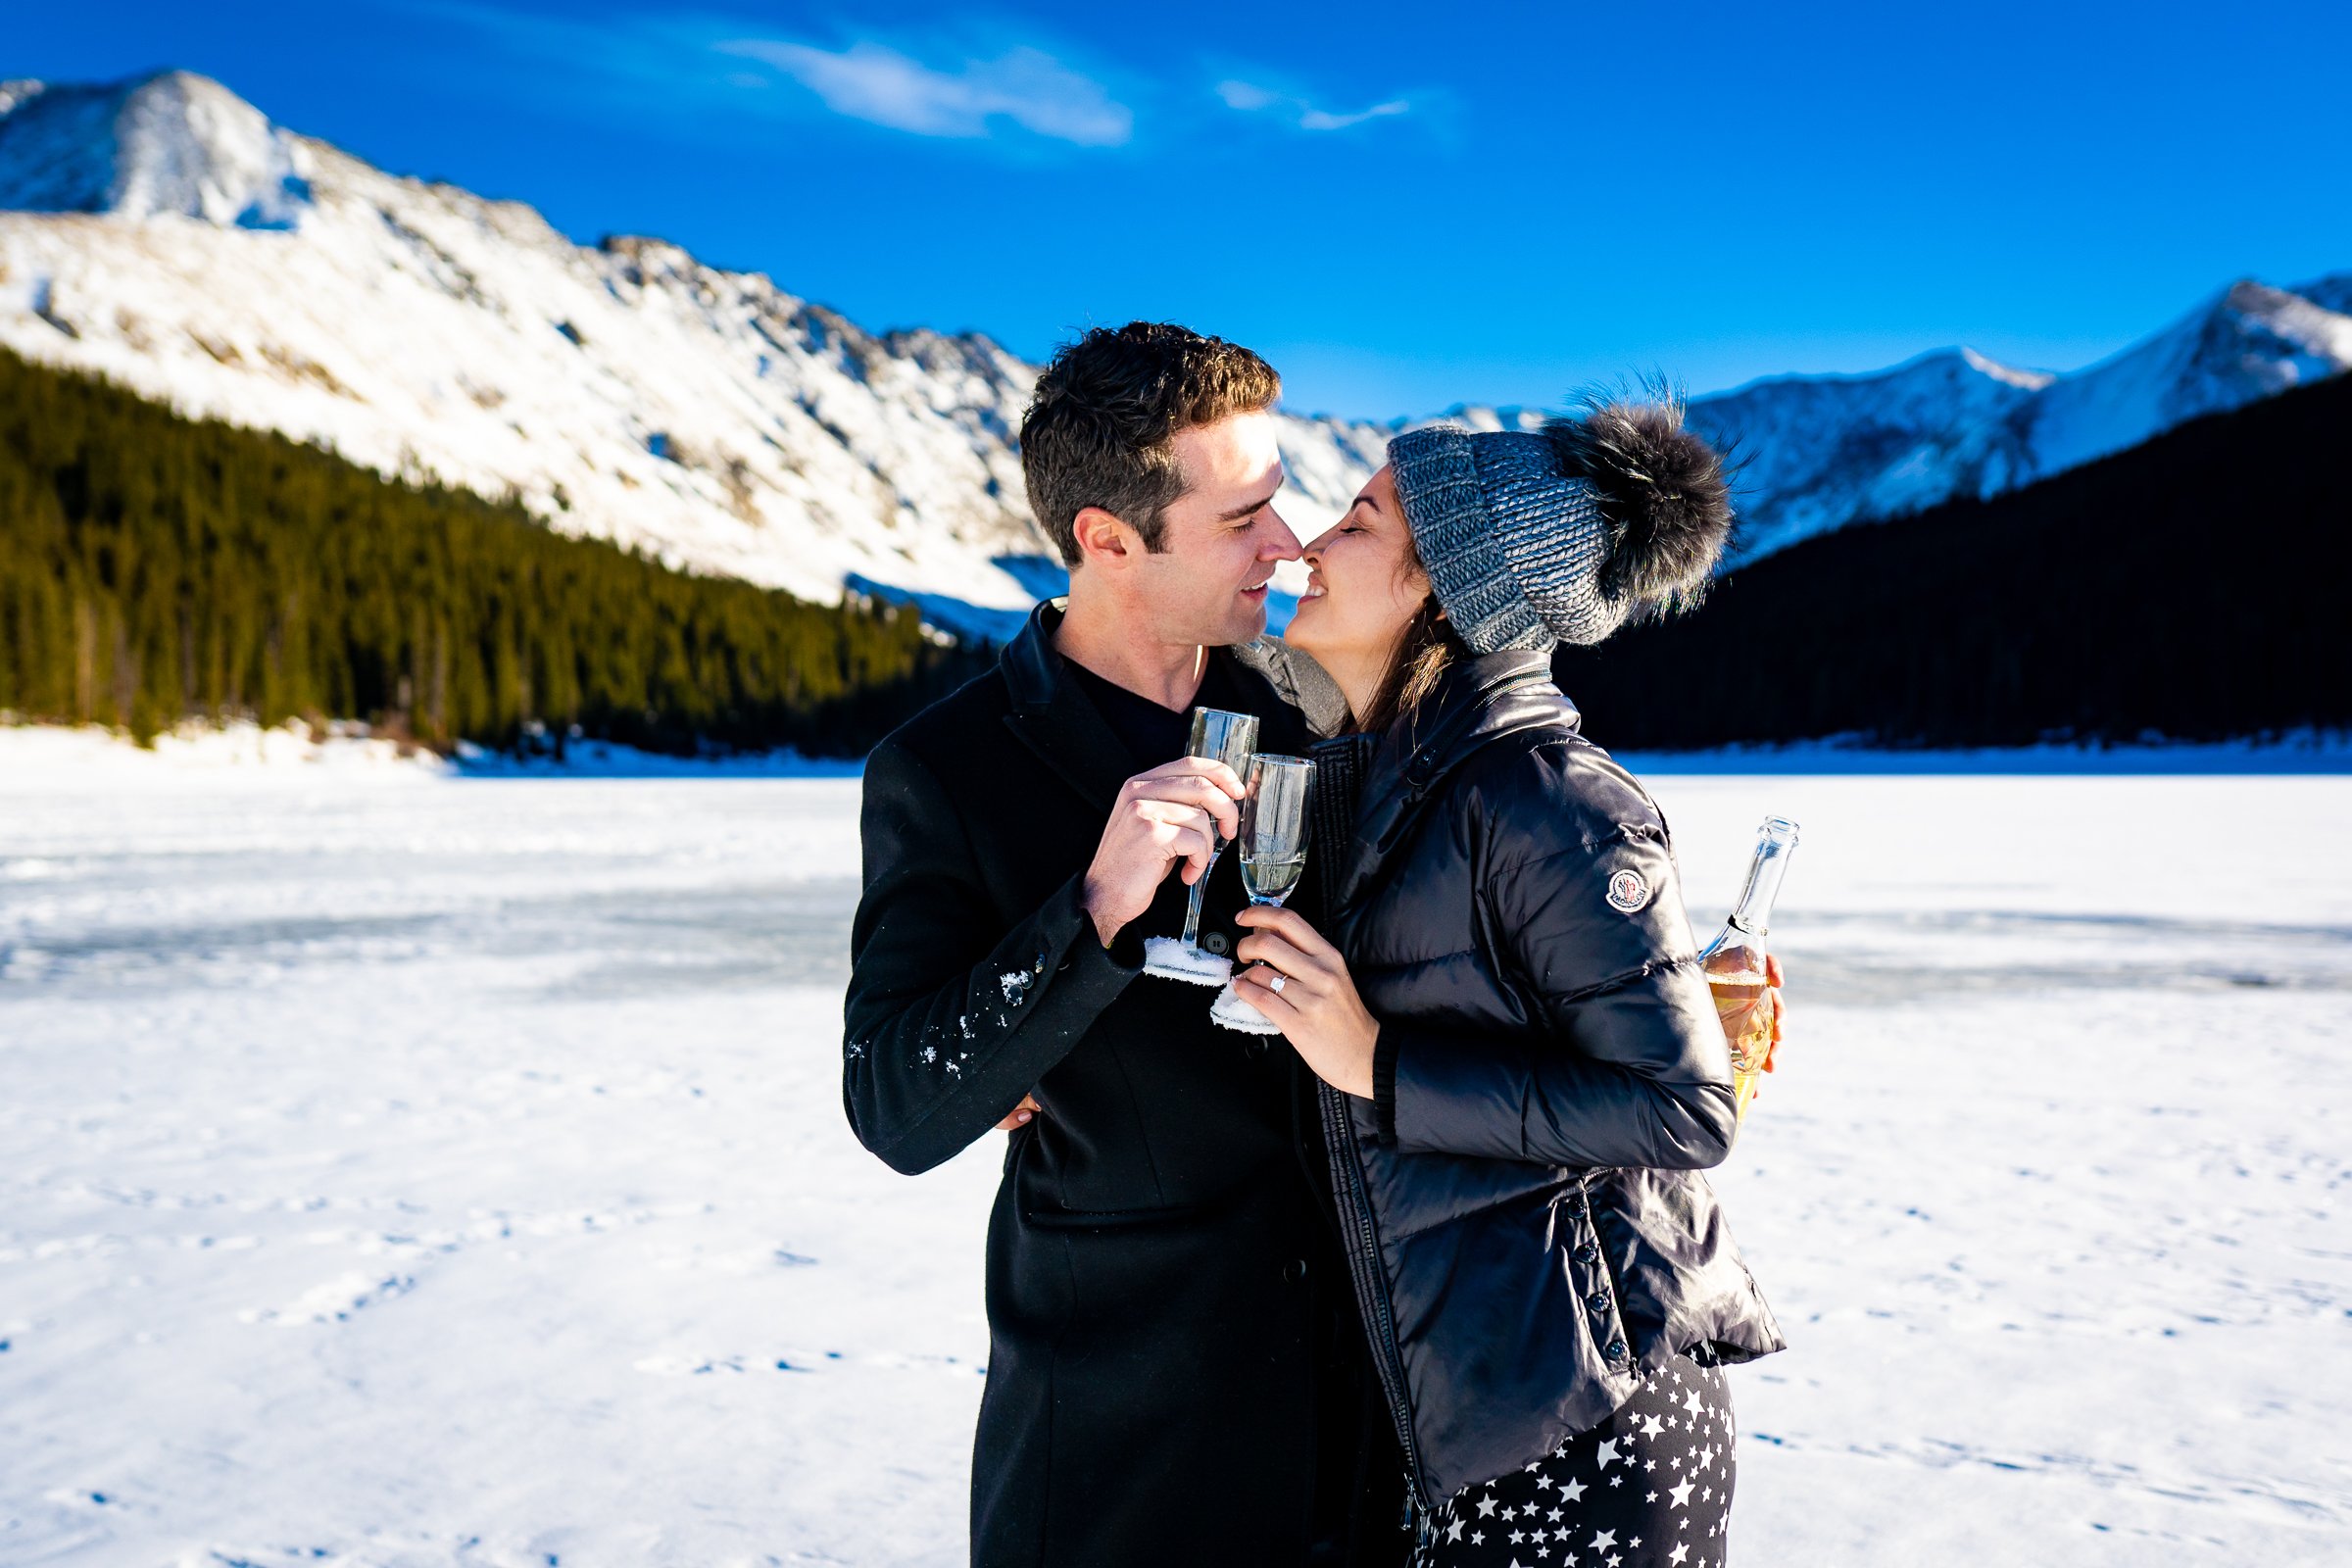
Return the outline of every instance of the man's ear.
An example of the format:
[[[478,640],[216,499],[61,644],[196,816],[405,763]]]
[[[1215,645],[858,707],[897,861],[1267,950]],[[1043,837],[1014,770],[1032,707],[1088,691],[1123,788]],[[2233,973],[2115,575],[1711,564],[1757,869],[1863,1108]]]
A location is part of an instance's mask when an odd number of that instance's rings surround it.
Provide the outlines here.
[[[1140,552],[1140,541],[1131,528],[1114,514],[1101,508],[1089,507],[1080,509],[1074,519],[1074,536],[1083,561],[1113,566],[1123,565],[1130,557]]]

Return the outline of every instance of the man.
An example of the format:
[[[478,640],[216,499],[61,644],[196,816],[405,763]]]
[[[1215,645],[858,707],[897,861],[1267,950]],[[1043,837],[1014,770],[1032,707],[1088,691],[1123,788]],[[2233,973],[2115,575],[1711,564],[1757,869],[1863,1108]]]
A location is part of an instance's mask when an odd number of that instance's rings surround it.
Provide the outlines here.
[[[1040,607],[999,665],[884,740],[866,764],[863,896],[854,924],[844,1098],[859,1140],[899,1171],[928,1170],[1002,1124],[1012,1133],[988,1238],[989,1370],[975,1448],[970,1541],[976,1565],[1391,1563],[1405,1557],[1400,1452],[1369,1368],[1332,1214],[1311,1083],[1288,1048],[1211,1025],[1205,989],[1141,977],[1142,937],[1179,932],[1191,884],[1236,822],[1241,781],[1221,765],[1185,758],[1188,709],[1197,704],[1256,713],[1262,750],[1295,753],[1345,716],[1329,676],[1262,634],[1271,571],[1300,548],[1274,506],[1282,475],[1272,415],[1280,379],[1254,353],[1170,325],[1093,330],[1054,358],[1022,425],[1023,466],[1032,509],[1071,567],[1067,602]],[[1242,898],[1229,855],[1206,889],[1202,945],[1229,950]]]

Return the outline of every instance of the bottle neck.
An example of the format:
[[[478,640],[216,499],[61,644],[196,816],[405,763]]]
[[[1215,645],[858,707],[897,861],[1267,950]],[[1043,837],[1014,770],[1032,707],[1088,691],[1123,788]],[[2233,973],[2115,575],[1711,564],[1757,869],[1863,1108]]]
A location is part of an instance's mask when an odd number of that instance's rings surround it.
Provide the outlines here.
[[[1782,818],[1768,818],[1761,831],[1741,894],[1729,923],[1734,930],[1758,940],[1768,934],[1773,907],[1796,839],[1795,825]]]

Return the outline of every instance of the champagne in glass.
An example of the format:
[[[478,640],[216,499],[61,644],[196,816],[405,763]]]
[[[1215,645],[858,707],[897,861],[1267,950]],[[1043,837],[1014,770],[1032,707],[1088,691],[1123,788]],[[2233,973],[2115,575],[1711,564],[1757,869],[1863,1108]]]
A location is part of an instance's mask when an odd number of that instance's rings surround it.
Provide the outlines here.
[[[1305,863],[1309,823],[1306,810],[1314,764],[1306,759],[1260,753],[1250,761],[1238,831],[1243,883],[1252,905],[1281,906],[1298,885]],[[1241,998],[1228,980],[1210,1006],[1210,1017],[1217,1025],[1260,1037],[1280,1032],[1277,1025]]]
[[[1298,884],[1306,860],[1307,806],[1314,764],[1303,759],[1261,753],[1251,760],[1239,824],[1242,878],[1251,904],[1281,906]]]
[[[1250,760],[1255,751],[1259,722],[1254,715],[1200,707],[1193,710],[1188,756],[1224,762],[1239,776],[1247,777]],[[1198,941],[1205,891],[1223,846],[1221,841],[1213,847],[1208,862],[1192,888],[1182,938],[1182,948],[1195,960],[1213,961],[1214,956],[1201,953]]]
[[[1740,900],[1725,927],[1702,952],[1699,959],[1731,1049],[1738,1115],[1742,1119],[1772,1047],[1765,944],[1772,908],[1790,855],[1798,840],[1797,824],[1784,817],[1765,818]]]

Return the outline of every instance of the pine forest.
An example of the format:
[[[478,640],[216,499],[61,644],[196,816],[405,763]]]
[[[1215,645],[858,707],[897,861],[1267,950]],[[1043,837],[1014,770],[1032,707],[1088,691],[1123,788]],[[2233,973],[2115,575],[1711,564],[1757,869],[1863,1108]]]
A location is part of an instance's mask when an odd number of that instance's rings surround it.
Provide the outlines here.
[[[25,721],[99,722],[146,739],[183,719],[360,719],[440,750],[462,740],[504,749],[535,736],[586,735],[666,752],[791,746],[811,754],[856,755],[918,708],[983,667],[988,655],[942,641],[908,612],[864,602],[823,607],[733,580],[689,575],[609,543],[558,536],[511,506],[448,489],[392,481],[308,445],[212,420],[190,419],[96,378],[48,368],[0,351],[0,711]]]

